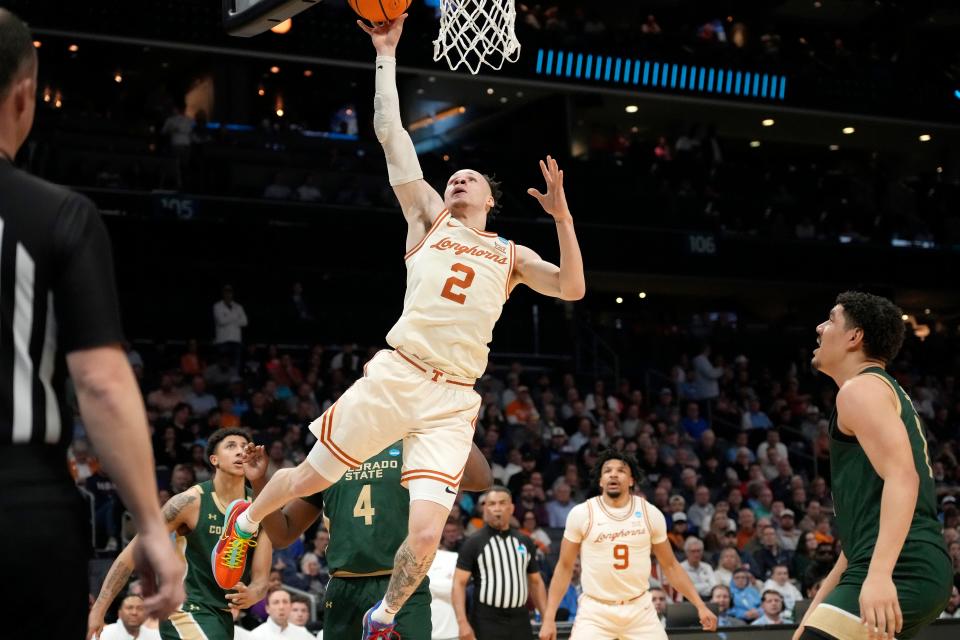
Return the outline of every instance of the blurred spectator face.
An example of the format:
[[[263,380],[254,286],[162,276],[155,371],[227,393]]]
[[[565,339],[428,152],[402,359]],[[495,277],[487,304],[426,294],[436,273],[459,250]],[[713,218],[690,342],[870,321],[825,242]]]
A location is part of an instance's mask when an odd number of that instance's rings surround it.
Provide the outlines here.
[[[276,463],[281,463],[284,459],[284,446],[282,441],[276,440],[270,444],[269,455],[270,459]]]
[[[484,522],[488,525],[497,530],[503,531],[509,528],[509,523],[514,511],[514,506],[507,493],[500,491],[492,491],[487,493],[484,503]]]
[[[816,520],[821,514],[821,506],[819,500],[811,500],[807,505],[806,511],[806,515],[811,519]]]
[[[670,497],[669,502],[670,512],[675,513],[684,512],[685,508],[685,502],[682,496],[677,495]]]
[[[657,588],[652,588],[650,591],[652,601],[658,616],[666,616],[667,600],[665,592],[661,589]]]
[[[951,596],[945,609],[946,613],[953,614],[960,608],[960,590],[958,590],[957,586],[953,586]]]
[[[534,485],[534,490],[543,488],[543,475],[538,471],[536,471],[531,474],[530,480],[530,484]]]
[[[192,471],[187,465],[177,465],[172,472],[170,484],[175,493],[179,493],[187,489],[194,484],[194,476]]]
[[[701,444],[704,449],[709,449],[713,447],[716,442],[716,438],[715,433],[710,429],[706,429],[701,436]]]
[[[782,586],[786,584],[789,579],[789,573],[787,567],[783,566],[777,566],[773,569],[771,577],[778,584]]]
[[[685,546],[686,557],[692,567],[697,567],[703,558],[704,548],[702,543],[698,542],[695,542]]]
[[[769,509],[771,507],[773,500],[773,495],[772,491],[768,488],[764,487],[764,488],[760,490],[759,496],[759,500],[760,504]]]
[[[565,504],[569,502],[571,497],[571,488],[565,483],[559,483],[554,489],[554,499],[561,504]]]
[[[582,569],[582,567],[579,555],[574,559],[574,565],[573,563],[571,578],[574,584],[578,584],[580,580]]]
[[[252,394],[250,403],[252,409],[261,410],[265,407],[266,403],[266,396],[262,391],[258,391]]]
[[[281,571],[274,569],[269,573],[268,585],[268,589],[273,589],[281,587],[282,582]]]
[[[271,620],[276,624],[282,628],[288,624],[290,614],[291,604],[289,593],[281,589],[274,591],[269,595],[266,610]]]
[[[821,518],[817,521],[816,528],[817,532],[825,535],[829,535],[831,528],[829,519],[825,516],[821,516]]]
[[[524,516],[521,524],[524,529],[531,532],[537,529],[538,527],[536,516],[533,511],[527,511]]]
[[[833,549],[832,545],[828,543],[822,543],[817,546],[815,558],[818,562],[827,563],[832,563],[835,561]]]
[[[794,487],[791,493],[791,498],[794,505],[798,506],[802,506],[807,502],[805,489],[801,485],[801,487]]]
[[[779,616],[783,608],[783,601],[782,596],[775,592],[768,592],[763,596],[762,607],[765,614],[768,618],[775,619]]]
[[[291,602],[289,619],[290,623],[299,626],[305,626],[309,621],[309,609],[307,603],[301,601]]]
[[[120,609],[118,615],[124,626],[128,628],[135,628],[141,626],[146,618],[143,600],[140,596],[131,595],[124,598]]]
[[[697,475],[695,471],[691,468],[685,468],[681,474],[681,478],[683,486],[692,489],[696,487]]]
[[[754,513],[748,508],[740,509],[738,520],[738,527],[741,529],[752,529],[754,526],[756,521]]]
[[[194,393],[198,396],[204,394],[206,390],[206,386],[204,378],[201,376],[195,376],[192,381],[192,388]]]
[[[804,539],[806,547],[809,553],[813,554],[817,548],[818,543],[815,535],[812,531],[805,534]]]
[[[760,541],[766,547],[773,547],[777,546],[777,533],[773,527],[768,527],[763,530],[763,536]]]
[[[740,565],[740,557],[736,549],[728,547],[722,550],[717,564],[728,571],[735,571]]]
[[[749,583],[750,579],[750,573],[745,570],[738,570],[733,576],[733,582],[737,589],[743,589],[747,587]]]
[[[695,421],[699,419],[699,407],[696,403],[692,402],[688,404],[686,414],[688,418]]]
[[[723,585],[714,587],[711,593],[711,602],[717,605],[718,612],[722,614],[730,608],[731,602],[731,598],[729,590]]]
[[[530,502],[535,500],[535,487],[530,483],[525,483],[521,489],[521,500],[526,502]]]
[[[785,514],[781,514],[780,519],[780,526],[783,531],[788,532],[792,531],[795,527],[795,517],[791,514],[787,513]]]
[[[658,485],[654,492],[654,501],[657,506],[661,505],[668,504],[669,497],[668,496],[668,492],[666,488]]]
[[[451,551],[455,550],[459,544],[462,537],[462,529],[458,522],[452,522],[448,521],[445,525],[442,534],[441,543],[444,548]],[[528,515],[532,515],[532,512],[528,512]],[[534,516],[534,524],[536,522]],[[534,529],[528,529],[531,531]]]
[[[324,529],[319,529],[316,534],[314,540],[314,550],[319,555],[324,555],[330,540],[330,536],[328,531]]]
[[[736,456],[736,464],[739,466],[748,466],[750,462],[750,454],[749,450],[744,447],[738,449]]]

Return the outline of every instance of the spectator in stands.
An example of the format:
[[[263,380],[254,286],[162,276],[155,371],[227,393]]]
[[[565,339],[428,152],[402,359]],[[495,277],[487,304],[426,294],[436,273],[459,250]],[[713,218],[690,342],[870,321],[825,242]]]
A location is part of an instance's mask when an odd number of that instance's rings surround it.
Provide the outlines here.
[[[536,515],[538,523],[546,523],[550,521],[543,503],[539,498],[537,490],[532,482],[528,482],[523,485],[519,495],[516,497],[516,512],[521,513],[528,511],[533,511]]]
[[[192,467],[186,464],[177,464],[173,469],[171,474],[169,487],[172,495],[176,495],[185,491],[197,483]]]
[[[762,463],[767,463],[767,450],[774,449],[779,453],[778,459],[788,459],[788,451],[785,445],[780,440],[780,433],[778,429],[770,428],[766,434],[766,441],[760,444],[757,449],[757,460]]]
[[[651,595],[652,603],[662,626],[666,627],[666,613],[668,605],[668,600],[666,592],[661,587],[651,587],[649,591]]]
[[[228,356],[228,360],[239,371],[242,349],[242,331],[248,324],[248,319],[243,306],[235,301],[233,287],[229,284],[222,287],[222,298],[213,305],[213,313],[215,333],[214,343],[221,353]]]
[[[195,415],[204,416],[218,406],[217,398],[209,393],[206,388],[206,381],[201,375],[196,375],[192,378],[191,389],[183,399],[188,404]]]
[[[710,344],[705,344],[700,352],[692,361],[694,372],[694,382],[696,386],[697,399],[703,401],[713,401],[719,396],[719,381],[724,372],[723,366],[714,366],[710,359],[712,351]]]
[[[731,594],[729,586],[725,584],[718,584],[712,588],[710,596],[710,602],[716,605],[719,627],[735,627],[744,626],[745,622],[730,614],[731,604]]]
[[[795,515],[793,511],[789,509],[785,509],[780,513],[779,522],[779,527],[777,534],[780,546],[785,550],[791,552],[796,552],[802,533],[794,524],[795,519]]]
[[[571,437],[568,445],[570,450],[577,453],[581,448],[589,443],[594,431],[594,424],[589,418],[582,418],[578,421],[577,430]]]
[[[166,416],[172,415],[173,410],[185,400],[180,390],[175,387],[173,375],[166,373],[161,376],[160,387],[148,394],[146,400],[147,406],[158,411],[161,415]]]
[[[825,514],[822,514],[817,518],[814,533],[819,543],[834,543],[834,537],[831,530],[831,520],[829,516]]]
[[[836,562],[836,557],[832,543],[819,543],[816,548],[813,562],[809,564],[805,572],[801,581],[801,587],[805,593],[808,588],[820,581],[829,574]]]
[[[751,491],[756,492],[756,497],[749,499],[747,503],[757,518],[769,518],[772,514],[773,493],[761,480],[755,484],[751,483]]]
[[[688,436],[695,440],[699,440],[702,435],[710,426],[705,419],[700,416],[700,406],[695,402],[689,402],[686,409],[686,414],[681,423]]]
[[[513,447],[508,451],[506,464],[502,465],[495,462],[491,465],[491,469],[494,480],[498,483],[507,486],[511,477],[522,470],[522,454],[519,448]]]
[[[698,593],[704,598],[710,597],[711,591],[714,586],[720,583],[711,565],[703,560],[704,548],[703,542],[698,538],[691,536],[686,538],[683,547],[686,558],[680,565],[686,571]]]
[[[817,500],[811,498],[806,504],[803,516],[798,525],[801,530],[805,532],[811,532],[816,529],[817,523],[822,514],[822,510],[821,503]],[[799,493],[805,496],[805,491],[801,488],[798,493],[795,489],[795,495]],[[804,509],[804,505],[801,503],[798,508]],[[792,508],[796,509],[797,505]]]
[[[705,537],[708,525],[716,512],[714,505],[710,501],[710,491],[707,486],[701,485],[695,489],[693,503],[686,512],[690,523],[695,527],[700,535]]]
[[[778,565],[788,565],[793,558],[793,554],[780,546],[780,540],[777,536],[777,530],[772,527],[766,527],[760,535],[760,539],[761,549],[755,553],[753,555],[757,562],[757,575],[763,580],[770,578],[774,568]]]
[[[552,544],[549,534],[545,531],[539,523],[535,512],[529,510],[521,513],[519,520],[520,527],[519,531],[532,539],[538,550],[538,556],[542,555],[544,557],[550,553]]]
[[[792,613],[797,602],[803,599],[803,595],[790,580],[788,564],[778,564],[773,569],[771,573],[771,577],[764,583],[763,587],[764,591],[771,590],[777,591],[782,596],[785,607],[784,616],[788,621],[793,619]]]
[[[672,514],[672,524],[667,536],[675,553],[682,552],[685,541],[687,537],[687,530],[688,524],[686,514],[681,511]]]
[[[943,612],[939,616],[940,619],[960,619],[960,592],[955,584],[952,589],[952,593]]]
[[[143,626],[146,619],[146,615],[142,596],[136,595],[128,595],[123,600],[119,609],[117,622],[105,626],[99,636],[99,640],[160,640],[159,630]]]
[[[561,621],[574,622],[576,617],[579,599],[582,594],[581,577],[582,568],[579,553],[573,563],[571,574],[570,584],[559,605],[556,617],[556,621]]]
[[[561,480],[554,486],[553,493],[553,499],[547,502],[545,506],[548,516],[548,526],[552,528],[563,528],[566,523],[567,517],[577,503],[571,499],[571,488],[565,481]]]
[[[310,173],[307,177],[305,183],[296,188],[296,198],[302,202],[319,202],[323,200],[323,194],[320,188],[321,180],[319,175],[315,173]]]
[[[262,624],[252,631],[251,636],[253,640],[312,639],[311,635],[303,628],[291,626],[290,621],[291,600],[290,593],[281,587],[270,592],[267,597],[267,609],[268,619]]]
[[[749,570],[741,567],[734,572],[732,583],[730,587],[732,601],[731,614],[746,622],[751,623],[763,614],[760,608],[761,602],[761,595],[752,584],[753,578]]]
[[[751,624],[759,626],[762,625],[783,624],[787,622],[782,616],[784,609],[784,601],[780,593],[774,590],[765,590],[762,595],[762,607],[763,615],[756,619]]]
[[[753,511],[749,508],[744,507],[739,510],[737,524],[737,546],[740,551],[745,550],[747,545],[754,537],[755,533],[756,517]]]
[[[726,546],[719,552],[715,573],[719,583],[728,586],[732,584],[733,576],[736,571],[741,568],[742,562],[740,554],[735,546]]]
[[[535,470],[537,466],[537,456],[528,450],[523,453],[521,459],[521,470],[515,473],[510,479],[507,485],[513,495],[520,496],[522,493],[524,485],[528,483],[532,474]]]
[[[289,619],[289,625],[299,627],[305,629],[310,620],[309,600],[302,596],[298,595],[292,595]]]
[[[743,413],[741,428],[745,431],[756,429],[771,429],[773,425],[766,413],[761,410],[759,399],[754,396],[749,401],[748,406],[748,410]]]

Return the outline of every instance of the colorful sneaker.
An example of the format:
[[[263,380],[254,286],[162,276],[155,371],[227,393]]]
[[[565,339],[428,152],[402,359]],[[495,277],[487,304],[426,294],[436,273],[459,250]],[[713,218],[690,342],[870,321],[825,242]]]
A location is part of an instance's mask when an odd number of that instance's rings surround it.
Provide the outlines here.
[[[249,501],[239,499],[230,503],[226,511],[221,537],[211,554],[212,571],[217,584],[224,589],[232,589],[242,578],[246,564],[248,549],[257,545],[254,535],[246,535],[237,530],[236,523],[237,517],[251,505]]]
[[[402,640],[400,634],[395,631],[396,623],[386,624],[379,623],[372,619],[372,614],[380,605],[382,601],[379,601],[364,614],[362,624],[362,640]]]

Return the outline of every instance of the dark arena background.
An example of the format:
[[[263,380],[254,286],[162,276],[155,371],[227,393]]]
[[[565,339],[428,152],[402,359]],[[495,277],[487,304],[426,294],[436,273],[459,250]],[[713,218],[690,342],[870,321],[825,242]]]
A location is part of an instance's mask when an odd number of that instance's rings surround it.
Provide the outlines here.
[[[737,534],[738,564],[747,564],[761,593],[773,564],[784,563],[800,597],[780,625],[722,627],[729,640],[787,640],[839,550],[830,490],[827,422],[835,405],[836,385],[809,365],[817,334],[838,293],[852,289],[884,295],[903,309],[906,343],[888,369],[911,396],[925,427],[944,536],[960,586],[960,386],[960,5],[937,0],[583,1],[517,2],[518,61],[474,74],[433,60],[440,1],[412,0],[397,58],[401,110],[427,179],[441,190],[449,174],[465,167],[496,175],[505,192],[489,229],[532,248],[551,262],[559,259],[555,226],[525,190],[544,184],[536,161],[551,153],[559,162],[583,255],[588,293],[575,303],[545,298],[522,286],[512,294],[494,333],[475,440],[492,465],[495,479],[514,491],[516,526],[535,539],[543,580],[549,584],[563,535],[563,508],[591,496],[590,463],[606,447],[634,452],[643,468],[639,491],[667,515],[678,559],[685,560],[684,537],[694,535],[706,542],[703,560],[728,581],[733,565],[719,557],[728,520]],[[141,0],[137,2],[0,0],[30,25],[40,62],[36,122],[16,165],[88,196],[100,210],[111,236],[128,354],[147,403],[162,501],[209,476],[202,454],[207,437],[221,426],[247,426],[278,469],[301,461],[316,440],[306,427],[359,376],[403,308],[405,226],[373,128],[374,50],[344,0],[322,0],[267,32],[245,38],[228,34],[218,0]],[[136,530],[76,415],[69,464],[88,506],[95,547],[89,586],[95,598],[107,569]],[[327,572],[325,531],[319,522],[289,549],[274,552],[275,580],[308,599],[311,632],[322,630]],[[215,343],[213,309],[227,284],[247,315],[240,352],[225,358]],[[440,545],[452,553],[483,524],[479,495],[463,492]],[[693,607],[665,584],[666,605],[661,614],[671,638],[703,638]],[[791,510],[800,533],[786,546],[763,541],[768,527],[783,541],[782,511]],[[941,620],[921,632],[922,640],[960,637],[957,620]],[[253,630],[268,616],[262,605],[243,613],[236,625]],[[960,618],[960,596],[953,596],[943,618]],[[696,499],[698,485],[708,487],[706,506]]]

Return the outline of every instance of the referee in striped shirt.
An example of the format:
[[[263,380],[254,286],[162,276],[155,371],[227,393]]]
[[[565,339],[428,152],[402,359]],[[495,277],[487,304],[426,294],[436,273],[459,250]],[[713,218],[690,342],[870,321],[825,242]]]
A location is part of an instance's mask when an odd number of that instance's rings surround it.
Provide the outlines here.
[[[81,640],[86,637],[88,608],[88,560],[91,554],[89,515],[68,471],[66,453],[73,431],[73,415],[64,402],[63,388],[67,372],[72,377],[84,425],[104,466],[108,470],[147,543],[138,547],[137,567],[144,579],[146,607],[152,615],[164,617],[183,601],[182,562],[176,557],[158,506],[156,481],[143,401],[121,345],[122,337],[109,239],[96,208],[88,199],[15,169],[12,161],[32,128],[37,92],[38,59],[29,28],[13,14],[0,7],[0,532],[0,567],[7,587],[4,608],[14,613],[3,636]]]
[[[530,640],[532,633],[530,618],[526,605],[529,595],[538,611],[543,611],[546,605],[546,591],[535,554],[536,548],[532,540],[509,526],[514,507],[510,490],[497,485],[483,496],[483,513],[486,526],[465,541],[459,553],[453,588],[452,597],[462,640]],[[471,576],[474,584],[472,613],[468,621],[466,613],[466,588]]]

